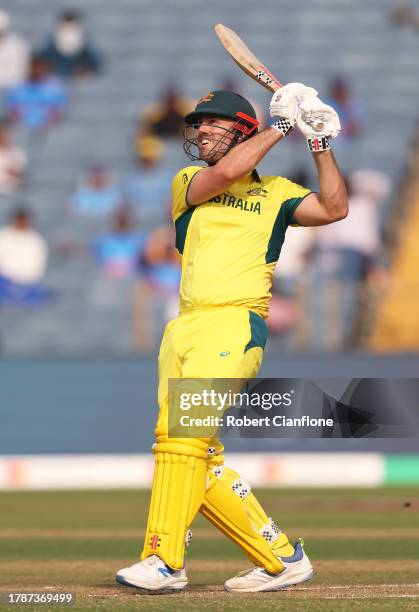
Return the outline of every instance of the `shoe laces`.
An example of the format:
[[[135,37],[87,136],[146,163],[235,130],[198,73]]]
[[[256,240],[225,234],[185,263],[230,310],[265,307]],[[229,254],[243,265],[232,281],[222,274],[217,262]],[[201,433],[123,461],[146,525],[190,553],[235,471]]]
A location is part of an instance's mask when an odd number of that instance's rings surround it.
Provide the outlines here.
[[[154,566],[158,564],[159,562],[164,563],[157,555],[148,556],[146,560],[149,566]]]

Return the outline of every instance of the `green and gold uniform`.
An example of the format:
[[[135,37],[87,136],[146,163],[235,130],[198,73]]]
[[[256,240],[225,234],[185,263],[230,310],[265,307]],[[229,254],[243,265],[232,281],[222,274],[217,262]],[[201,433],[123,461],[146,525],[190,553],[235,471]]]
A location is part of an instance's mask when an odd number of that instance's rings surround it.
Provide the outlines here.
[[[182,257],[182,278],[180,292],[180,313],[195,309],[218,306],[243,306],[264,318],[268,315],[272,276],[284,239],[287,226],[295,223],[294,210],[310,191],[282,177],[264,176],[259,183],[254,175],[249,175],[238,181],[227,191],[198,206],[189,207],[187,201],[187,189],[192,178],[202,168],[192,165],[178,172],[172,183],[173,205],[173,219],[176,229],[176,246]]]
[[[171,568],[180,569],[183,563],[185,533],[198,510],[241,547],[252,561],[273,573],[283,569],[278,555],[292,555],[293,549],[282,532],[274,537],[266,538],[271,529],[269,519],[250,490],[244,497],[238,496],[236,483],[241,480],[239,475],[224,466],[223,446],[217,439],[173,438],[168,436],[168,378],[231,378],[246,379],[255,377],[260,369],[267,335],[265,319],[268,315],[272,275],[281,250],[287,226],[295,223],[294,212],[309,191],[284,178],[271,176],[258,177],[255,171],[233,184],[227,191],[198,206],[189,206],[187,200],[188,187],[195,174],[201,170],[201,166],[189,166],[176,174],[172,184],[173,216],[176,232],[176,247],[182,257],[182,270],[179,317],[166,325],[159,356],[159,412],[154,449],[156,465],[147,531],[142,558],[157,553]]]

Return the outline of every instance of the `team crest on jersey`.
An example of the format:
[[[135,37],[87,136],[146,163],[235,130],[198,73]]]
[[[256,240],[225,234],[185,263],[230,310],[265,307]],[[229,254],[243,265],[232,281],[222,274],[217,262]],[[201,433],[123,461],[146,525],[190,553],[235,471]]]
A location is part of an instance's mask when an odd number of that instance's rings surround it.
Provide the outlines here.
[[[247,191],[247,194],[252,195],[257,195],[261,197],[267,197],[268,191],[260,187],[256,187],[258,188],[253,188]]]
[[[214,93],[210,92],[209,93],[204,96],[203,96],[198,100],[198,104],[200,104],[206,102],[210,102],[214,96]]]

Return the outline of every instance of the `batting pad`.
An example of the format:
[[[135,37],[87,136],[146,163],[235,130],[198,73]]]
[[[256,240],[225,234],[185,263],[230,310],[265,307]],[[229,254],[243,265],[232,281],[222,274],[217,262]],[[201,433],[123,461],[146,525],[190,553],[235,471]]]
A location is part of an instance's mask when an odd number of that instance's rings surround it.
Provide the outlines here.
[[[293,546],[289,543],[288,536],[278,528],[271,518],[267,516],[263,508],[253,493],[249,490],[249,494],[244,498],[243,503],[251,524],[256,532],[262,535],[264,539],[268,542],[275,555],[287,557],[294,555],[295,551]],[[240,478],[238,473],[227,467],[224,467],[221,478],[224,482],[234,490],[235,482]]]
[[[186,532],[197,513],[204,497],[205,493],[207,473],[207,465],[204,459],[190,455],[162,452],[155,452],[155,467],[148,520],[144,546],[141,556],[142,560],[151,555],[157,555],[171,568],[177,570],[182,569],[183,565]]]
[[[234,542],[240,546],[244,552],[253,563],[264,568],[271,573],[280,572],[283,568],[277,552],[272,550],[272,545],[262,534],[262,527],[269,523],[269,519],[251,491],[250,485],[240,478],[238,474],[229,468],[220,466],[209,472],[209,485],[204,499],[200,508],[200,513],[204,516]],[[292,552],[294,549],[289,545]],[[286,538],[285,534],[280,535]]]

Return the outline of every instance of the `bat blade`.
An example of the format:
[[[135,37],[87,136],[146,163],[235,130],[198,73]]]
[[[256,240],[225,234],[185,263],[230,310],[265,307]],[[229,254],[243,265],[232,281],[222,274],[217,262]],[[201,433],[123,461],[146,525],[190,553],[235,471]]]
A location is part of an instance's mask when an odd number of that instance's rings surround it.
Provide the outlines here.
[[[255,81],[271,92],[273,93],[283,86],[279,79],[271,73],[247,46],[237,33],[233,30],[219,23],[215,27],[215,32],[227,52],[241,69],[243,71]],[[324,123],[318,123],[313,127],[317,131],[323,130]]]
[[[226,50],[239,67],[249,76],[272,93],[279,89],[282,85],[278,78],[272,74],[254,54],[250,50],[241,38],[231,29],[221,24],[217,24],[214,29],[220,41]]]

